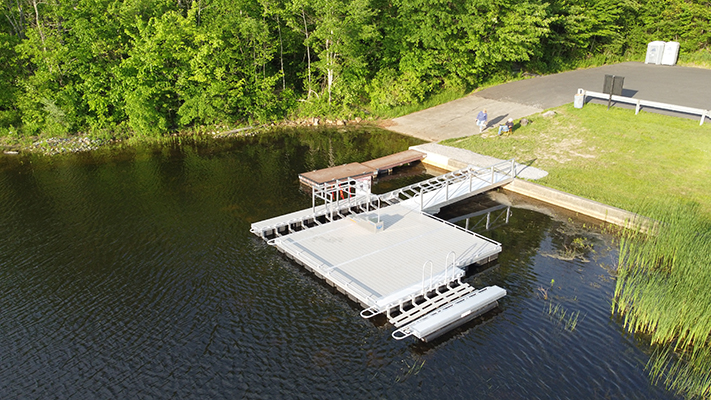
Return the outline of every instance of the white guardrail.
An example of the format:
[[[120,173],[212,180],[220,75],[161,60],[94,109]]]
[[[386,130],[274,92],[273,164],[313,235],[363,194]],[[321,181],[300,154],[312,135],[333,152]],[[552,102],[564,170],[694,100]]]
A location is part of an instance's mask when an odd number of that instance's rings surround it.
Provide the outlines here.
[[[696,115],[700,115],[700,121],[699,125],[702,125],[707,116],[711,118],[711,111],[695,108],[664,103],[652,101],[631,98],[622,96],[612,95],[610,100],[618,102],[636,105],[635,114],[639,113],[641,107],[648,107],[673,111]],[[583,104],[586,96],[606,100],[611,96],[608,94],[591,91],[587,91],[583,89],[578,89],[578,94],[583,94]]]

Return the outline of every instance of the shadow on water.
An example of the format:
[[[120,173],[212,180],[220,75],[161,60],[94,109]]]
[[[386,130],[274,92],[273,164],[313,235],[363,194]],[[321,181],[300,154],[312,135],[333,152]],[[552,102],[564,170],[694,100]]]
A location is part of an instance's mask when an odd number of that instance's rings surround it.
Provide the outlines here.
[[[323,398],[633,398],[660,399],[674,396],[649,382],[644,369],[650,351],[624,332],[619,321],[609,316],[617,252],[613,237],[584,221],[501,191],[441,210],[440,216],[470,226],[503,245],[503,251],[493,265],[471,269],[464,280],[476,287],[498,285],[509,292],[498,308],[430,343],[392,340],[393,327],[383,321],[367,321],[359,317],[360,307],[249,233],[249,223],[311,206],[311,197],[300,190],[297,174],[317,168],[380,157],[418,143],[413,139],[369,128],[362,130],[288,130],[250,137],[192,142],[184,139],[166,144],[49,158],[34,155],[0,159],[0,351],[0,398]],[[373,190],[380,193],[424,179],[428,171],[414,165],[399,175],[380,177]],[[473,220],[485,209],[503,206],[490,215],[508,210],[507,217],[487,226]],[[582,316],[574,330],[567,327],[557,317],[564,312]]]

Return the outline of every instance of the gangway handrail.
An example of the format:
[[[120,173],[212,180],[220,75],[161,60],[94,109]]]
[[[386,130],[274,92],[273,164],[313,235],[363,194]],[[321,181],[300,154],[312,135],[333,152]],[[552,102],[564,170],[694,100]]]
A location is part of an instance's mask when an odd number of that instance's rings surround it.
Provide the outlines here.
[[[403,187],[381,195],[380,196],[384,201],[389,202],[388,200],[398,198],[401,194],[409,199],[419,196],[423,197],[427,193],[433,192],[440,189],[466,180],[476,178],[488,183],[492,183],[497,172],[502,174],[506,177],[515,177],[515,158],[509,160],[505,160],[484,168],[476,168],[471,165],[459,170],[454,171]],[[490,178],[487,180],[480,177],[483,174],[489,174]],[[423,199],[421,199],[421,208],[424,209]],[[408,193],[412,193],[411,197]],[[508,165],[508,168],[503,167]]]
[[[455,251],[451,251],[447,254],[445,262],[445,273],[444,280],[447,281],[448,274],[447,276],[447,274],[450,267],[450,264],[454,269],[454,267],[457,259]],[[449,256],[453,254],[453,258],[451,265],[449,260]],[[449,289],[449,283],[452,281],[448,281],[447,286]]]
[[[422,285],[421,292],[424,297],[426,293],[431,290],[432,281],[433,279],[433,264],[432,260],[428,260],[423,264],[422,277]],[[425,269],[428,264],[430,265],[430,281],[427,292],[426,290],[425,292],[425,288],[424,284],[425,280]]]

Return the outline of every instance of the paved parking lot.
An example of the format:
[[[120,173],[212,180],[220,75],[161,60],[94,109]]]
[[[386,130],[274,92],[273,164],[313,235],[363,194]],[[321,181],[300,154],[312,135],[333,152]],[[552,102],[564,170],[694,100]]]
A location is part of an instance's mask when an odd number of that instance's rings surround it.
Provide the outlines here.
[[[623,63],[544,76],[498,85],[445,104],[394,119],[386,129],[432,141],[478,134],[479,130],[475,125],[476,114],[486,107],[489,118],[489,126],[505,122],[508,118],[518,119],[554,107],[573,102],[577,88],[601,92],[605,74],[624,76],[624,96],[703,109],[711,109],[711,70],[707,69],[673,66],[651,65],[638,62]],[[692,116],[661,110],[645,109],[654,112],[699,120],[699,116]],[[631,105],[616,105],[632,109]],[[593,102],[607,103],[598,99]],[[711,123],[707,117],[706,123]]]

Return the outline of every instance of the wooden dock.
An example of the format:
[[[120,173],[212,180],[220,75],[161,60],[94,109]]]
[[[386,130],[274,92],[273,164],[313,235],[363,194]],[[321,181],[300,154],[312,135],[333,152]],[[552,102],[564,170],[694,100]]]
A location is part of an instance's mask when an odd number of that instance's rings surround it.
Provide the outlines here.
[[[411,149],[405,151],[386,156],[362,163],[363,165],[376,170],[380,175],[383,171],[388,172],[397,167],[415,162],[420,161],[426,157],[426,153]]]
[[[350,178],[358,180],[363,179],[371,179],[384,171],[388,172],[397,167],[419,161],[425,158],[426,154],[416,150],[408,150],[361,163],[356,162],[299,174],[299,178],[302,183],[313,187],[338,180],[344,180]]]

